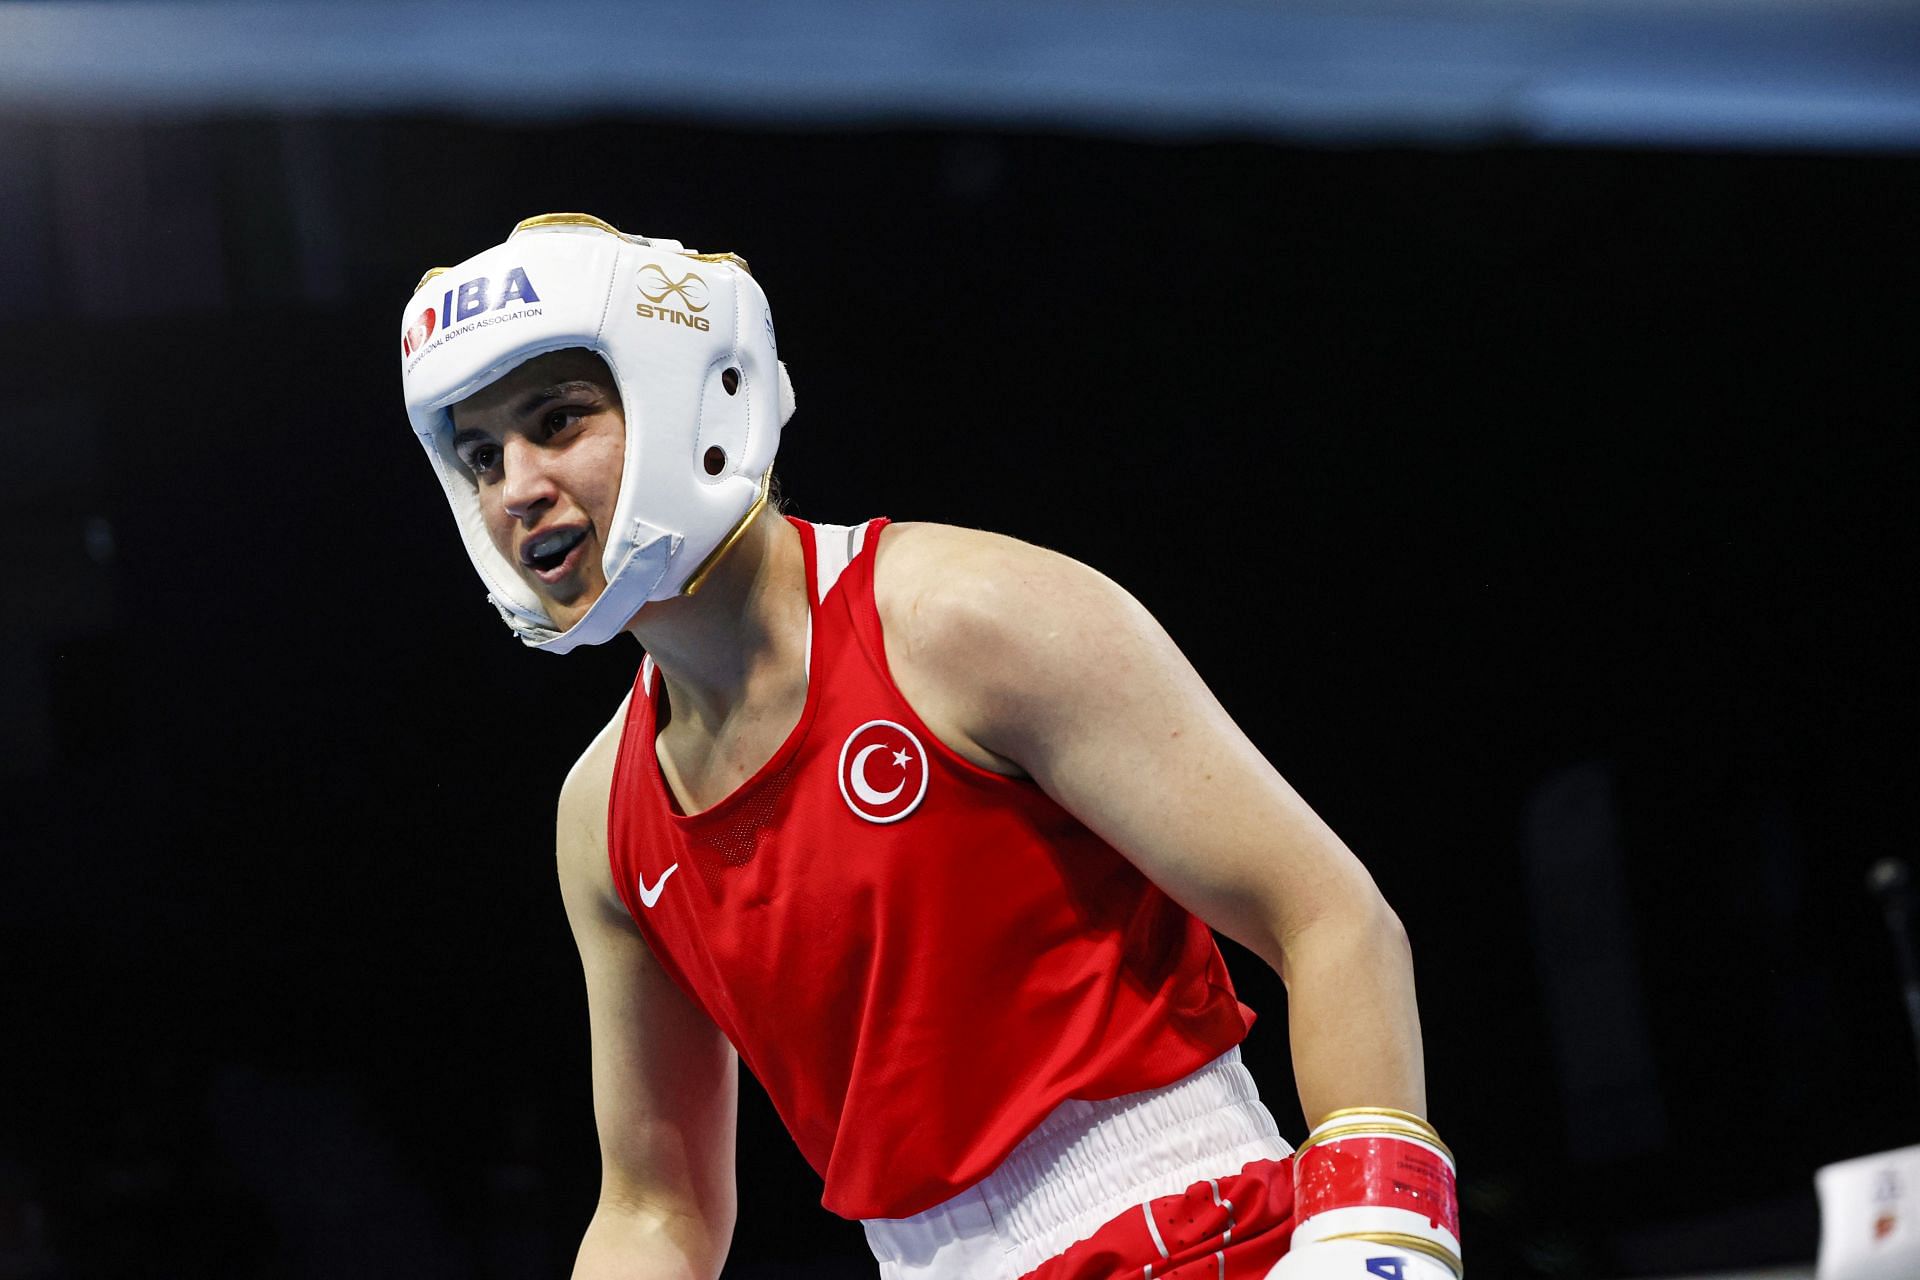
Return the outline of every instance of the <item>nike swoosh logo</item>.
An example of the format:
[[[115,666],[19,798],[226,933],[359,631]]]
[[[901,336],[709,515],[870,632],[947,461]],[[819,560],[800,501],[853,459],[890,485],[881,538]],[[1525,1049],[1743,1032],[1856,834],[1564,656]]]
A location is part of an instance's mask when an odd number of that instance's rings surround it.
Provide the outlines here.
[[[650,888],[646,883],[643,875],[637,877],[639,894],[645,908],[650,909],[657,903],[667,880],[678,868],[677,862],[663,872],[656,883]]]

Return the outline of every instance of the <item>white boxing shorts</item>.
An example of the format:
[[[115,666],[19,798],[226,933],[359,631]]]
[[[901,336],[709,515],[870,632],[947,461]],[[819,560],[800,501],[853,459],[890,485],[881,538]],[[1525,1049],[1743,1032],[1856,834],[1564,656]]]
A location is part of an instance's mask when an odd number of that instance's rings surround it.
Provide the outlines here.
[[[1219,1254],[1221,1275],[1229,1271],[1225,1248],[1234,1242],[1234,1206],[1221,1195],[1221,1182],[1260,1162],[1284,1162],[1291,1154],[1235,1048],[1172,1085],[1098,1102],[1070,1100],[1061,1104],[982,1181],[931,1209],[908,1218],[866,1220],[863,1225],[883,1280],[1020,1280],[1045,1267],[1047,1277],[1091,1274],[1100,1267],[1061,1265],[1062,1254],[1091,1239],[1135,1238],[1145,1263],[1130,1265],[1130,1275],[1165,1276],[1185,1253],[1210,1262]],[[1179,1196],[1197,1194],[1202,1210],[1210,1192],[1214,1219],[1206,1240],[1187,1240],[1178,1233],[1194,1215],[1177,1210]],[[1290,1165],[1280,1164],[1287,1181],[1280,1213],[1290,1212]],[[1290,1232],[1290,1215],[1278,1223]],[[1243,1205],[1247,1228],[1255,1225]]]

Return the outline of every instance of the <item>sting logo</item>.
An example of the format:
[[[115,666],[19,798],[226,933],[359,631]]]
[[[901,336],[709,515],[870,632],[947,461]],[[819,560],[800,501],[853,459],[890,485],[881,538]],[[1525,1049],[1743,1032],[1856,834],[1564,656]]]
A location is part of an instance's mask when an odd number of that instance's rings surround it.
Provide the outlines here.
[[[676,281],[661,266],[648,264],[638,270],[637,286],[644,301],[636,304],[636,314],[641,317],[694,328],[702,332],[710,330],[710,323],[706,317],[696,314],[706,309],[710,300],[708,289],[703,279],[697,273],[689,272]],[[685,310],[665,305],[669,297],[677,300]]]
[[[863,820],[883,824],[895,822],[909,815],[925,796],[929,774],[924,750],[918,738],[902,725],[887,720],[874,720],[860,726],[847,737],[840,754],[838,769],[839,788],[850,809]]]
[[[689,272],[680,281],[674,282],[663,269],[655,264],[648,264],[638,271],[641,294],[651,303],[662,303],[671,295],[677,295],[689,311],[703,311],[707,304],[707,291],[704,281],[695,273]]]

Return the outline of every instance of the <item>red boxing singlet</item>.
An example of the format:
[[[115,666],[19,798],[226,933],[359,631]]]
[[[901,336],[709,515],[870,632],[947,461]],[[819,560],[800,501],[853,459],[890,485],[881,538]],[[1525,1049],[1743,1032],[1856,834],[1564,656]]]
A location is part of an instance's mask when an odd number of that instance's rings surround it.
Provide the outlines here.
[[[1096,1101],[1170,1084],[1240,1043],[1255,1015],[1238,1001],[1211,932],[1034,785],[979,769],[942,745],[907,704],[890,677],[873,590],[873,563],[884,519],[853,530],[798,522],[810,587],[809,682],[801,719],[770,760],[722,802],[691,818],[679,813],[655,756],[657,682],[649,660],[637,680],[618,753],[608,812],[612,881],[661,966],[719,1027],[766,1090],[805,1157],[825,1181],[824,1207],[846,1218],[903,1218],[923,1211],[982,1179],[1063,1100]]]

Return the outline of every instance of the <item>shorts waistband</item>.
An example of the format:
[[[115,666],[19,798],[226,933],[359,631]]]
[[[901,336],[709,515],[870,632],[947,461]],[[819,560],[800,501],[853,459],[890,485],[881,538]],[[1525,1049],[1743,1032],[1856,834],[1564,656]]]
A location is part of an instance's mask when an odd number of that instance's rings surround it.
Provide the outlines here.
[[[867,1220],[863,1225],[883,1280],[1016,1280],[1138,1203],[1182,1192],[1197,1181],[1233,1172],[1256,1160],[1283,1158],[1292,1153],[1263,1104],[1236,1047],[1187,1077],[1168,1086],[1098,1102],[1070,1100],[1059,1105],[987,1178],[943,1203],[910,1218]]]

